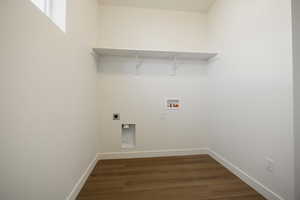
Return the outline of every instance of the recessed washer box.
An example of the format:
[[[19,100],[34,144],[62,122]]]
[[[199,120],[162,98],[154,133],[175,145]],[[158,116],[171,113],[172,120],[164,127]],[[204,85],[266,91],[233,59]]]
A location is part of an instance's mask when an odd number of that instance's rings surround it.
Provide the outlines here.
[[[122,124],[122,148],[126,149],[131,148],[135,148],[136,144],[136,124]]]
[[[182,105],[181,106],[181,102],[179,98],[166,98],[165,103],[167,111],[168,110],[178,110],[180,109]]]

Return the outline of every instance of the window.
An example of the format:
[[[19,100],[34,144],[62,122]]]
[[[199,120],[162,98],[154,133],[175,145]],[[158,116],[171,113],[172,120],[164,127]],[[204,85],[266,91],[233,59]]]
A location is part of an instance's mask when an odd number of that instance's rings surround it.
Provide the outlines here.
[[[31,0],[32,2],[33,3],[46,15],[61,29],[65,32],[66,5],[66,0]]]

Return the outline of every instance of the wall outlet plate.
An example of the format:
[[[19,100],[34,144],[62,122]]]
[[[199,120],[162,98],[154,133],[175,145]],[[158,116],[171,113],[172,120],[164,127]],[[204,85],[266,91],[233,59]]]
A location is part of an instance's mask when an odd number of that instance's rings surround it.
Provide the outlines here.
[[[179,98],[165,98],[165,105],[167,110],[178,110],[180,109],[182,105],[181,106],[181,102]]]
[[[274,171],[274,162],[275,164],[274,160],[268,157],[264,160],[266,160],[266,169],[268,172],[273,173]]]

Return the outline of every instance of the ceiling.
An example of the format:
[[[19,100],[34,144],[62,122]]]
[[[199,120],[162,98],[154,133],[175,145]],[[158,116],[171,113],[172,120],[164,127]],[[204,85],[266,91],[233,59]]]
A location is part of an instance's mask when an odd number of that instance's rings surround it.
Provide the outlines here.
[[[102,5],[115,6],[125,6],[141,8],[163,9],[172,10],[183,11],[204,12],[208,11],[210,7],[215,1],[216,0],[99,0]]]

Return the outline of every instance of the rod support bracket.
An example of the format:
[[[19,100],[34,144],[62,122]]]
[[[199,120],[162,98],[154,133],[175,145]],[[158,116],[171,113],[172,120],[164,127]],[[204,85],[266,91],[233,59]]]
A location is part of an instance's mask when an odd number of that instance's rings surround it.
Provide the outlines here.
[[[176,76],[178,68],[179,68],[178,59],[177,61],[177,56],[174,56],[173,59],[173,65],[172,74],[170,75],[175,76]]]
[[[136,58],[136,67],[135,65],[136,69],[136,75],[139,75],[139,69],[142,67],[144,60],[140,58],[140,57],[137,53]]]
[[[97,71],[100,72],[102,71],[101,66],[101,55],[96,52],[95,51],[94,49],[90,54],[92,55],[96,63],[97,67]]]

